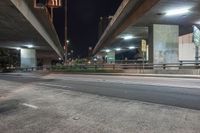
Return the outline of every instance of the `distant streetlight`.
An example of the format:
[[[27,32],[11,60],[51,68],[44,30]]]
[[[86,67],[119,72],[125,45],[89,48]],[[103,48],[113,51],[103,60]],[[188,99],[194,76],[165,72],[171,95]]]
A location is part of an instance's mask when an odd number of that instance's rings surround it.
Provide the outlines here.
[[[130,46],[129,49],[131,50],[136,48],[134,46]]]
[[[91,45],[88,49],[91,51],[92,49]]]
[[[108,49],[105,50],[108,54],[111,50]]]
[[[66,40],[66,43],[69,44],[71,42],[68,40]]]
[[[119,48],[116,48],[116,51],[121,51],[123,49]]]

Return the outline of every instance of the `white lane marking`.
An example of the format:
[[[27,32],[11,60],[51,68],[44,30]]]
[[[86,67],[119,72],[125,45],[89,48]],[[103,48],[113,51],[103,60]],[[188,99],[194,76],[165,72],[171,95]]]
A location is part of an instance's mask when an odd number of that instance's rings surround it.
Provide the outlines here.
[[[28,107],[35,109],[39,109],[38,108],[37,106],[25,103],[24,103],[21,105]]]
[[[73,88],[70,86],[68,86],[56,85],[43,83],[39,83],[37,84],[47,86],[54,87],[67,88]]]

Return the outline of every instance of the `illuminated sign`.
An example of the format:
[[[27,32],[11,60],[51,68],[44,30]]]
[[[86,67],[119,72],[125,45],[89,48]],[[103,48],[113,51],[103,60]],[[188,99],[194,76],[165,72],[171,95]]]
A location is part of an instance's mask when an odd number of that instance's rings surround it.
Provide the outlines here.
[[[58,8],[62,6],[62,4],[61,0],[48,0],[47,2],[47,6],[53,8]]]
[[[146,52],[147,50],[147,44],[146,40],[142,40],[141,46],[141,50],[142,52]]]

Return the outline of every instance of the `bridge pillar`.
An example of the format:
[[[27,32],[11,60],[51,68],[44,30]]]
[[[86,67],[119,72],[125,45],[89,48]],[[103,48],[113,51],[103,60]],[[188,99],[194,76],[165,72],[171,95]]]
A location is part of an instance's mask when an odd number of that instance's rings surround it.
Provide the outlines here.
[[[106,56],[107,56],[107,63],[110,64],[114,64],[115,62],[115,51],[111,51],[109,52],[108,52]]]
[[[179,48],[178,44],[179,44],[178,40],[179,34],[179,26],[175,25],[164,25],[154,24],[154,25],[149,27],[149,59],[150,63],[158,64],[173,63],[177,63],[179,60]]]
[[[21,66],[22,68],[27,67],[36,67],[37,66],[36,51],[35,49],[21,49]]]

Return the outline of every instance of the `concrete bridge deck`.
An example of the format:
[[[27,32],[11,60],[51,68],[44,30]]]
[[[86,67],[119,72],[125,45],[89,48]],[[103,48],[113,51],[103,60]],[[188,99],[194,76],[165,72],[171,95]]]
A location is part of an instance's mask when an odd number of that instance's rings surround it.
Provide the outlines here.
[[[32,44],[32,48],[42,50],[53,50],[61,57],[63,57],[64,53],[56,32],[52,23],[50,22],[49,15],[46,9],[38,9],[34,8],[34,1],[32,0],[4,0],[0,1],[0,34],[1,32],[0,41],[0,47],[11,48],[28,48]]]

